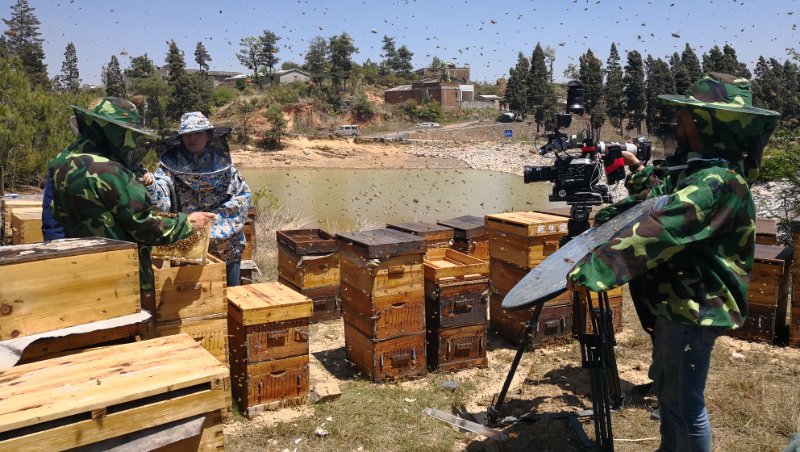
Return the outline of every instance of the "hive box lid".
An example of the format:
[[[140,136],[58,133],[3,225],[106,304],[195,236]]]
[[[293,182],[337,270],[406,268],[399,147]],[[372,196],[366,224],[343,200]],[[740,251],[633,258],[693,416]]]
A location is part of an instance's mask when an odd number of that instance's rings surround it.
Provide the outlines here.
[[[441,225],[453,228],[455,237],[462,239],[469,239],[486,235],[486,231],[484,218],[470,215],[463,216],[441,221],[436,222]]]
[[[758,262],[766,263],[788,267],[793,258],[793,248],[775,245],[756,244],[754,260]]]
[[[424,253],[427,249],[426,241],[419,236],[387,228],[336,234],[340,247],[340,251],[345,250],[349,247],[355,248],[359,254],[368,259],[383,259],[403,255]]]
[[[453,238],[454,234],[453,228],[437,224],[417,222],[407,222],[405,223],[401,223],[387,224],[387,228],[409,233],[425,238],[427,240],[449,240]]]
[[[286,321],[304,318],[310,318],[313,312],[313,303],[311,299],[278,282],[269,282],[227,288],[227,297],[229,305],[229,318],[233,319],[245,326]]]
[[[499,231],[528,237],[537,236],[559,234],[563,234],[567,233],[568,218],[561,216],[537,212],[511,212],[489,215],[486,216],[486,229]]]
[[[283,245],[293,252],[299,255],[315,254],[332,253],[337,251],[337,244],[335,238],[328,233],[320,229],[299,229],[297,230],[288,230],[276,231],[276,239],[279,244]]]
[[[136,249],[137,245],[135,243],[98,237],[89,237],[87,238],[72,238],[55,240],[51,241],[0,247],[0,266],[5,265],[44,260],[57,257],[64,257],[127,249]]]
[[[0,433],[76,415],[87,415],[91,412],[205,383],[220,384],[230,372],[188,335],[180,334],[150,340],[96,349],[77,354],[17,366],[4,371],[0,382]],[[225,397],[219,397],[205,412],[225,407]]]

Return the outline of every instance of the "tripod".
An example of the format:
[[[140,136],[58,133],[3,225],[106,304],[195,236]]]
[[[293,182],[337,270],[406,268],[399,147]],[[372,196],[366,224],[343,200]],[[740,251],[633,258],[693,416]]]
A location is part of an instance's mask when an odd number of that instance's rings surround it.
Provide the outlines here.
[[[556,418],[567,418],[585,448],[603,451],[613,451],[613,438],[611,424],[611,411],[621,408],[623,399],[613,347],[616,343],[614,335],[612,314],[607,294],[603,292],[597,294],[596,307],[590,291],[584,290],[573,294],[573,302],[577,318],[572,322],[578,322],[577,335],[581,348],[582,367],[589,370],[593,409],[574,413],[533,414],[524,416],[520,420],[535,420],[543,417]],[[533,346],[530,335],[537,326],[545,300],[537,300],[526,324],[511,367],[496,401],[486,410],[491,423],[496,422],[509,388],[525,350]],[[587,195],[571,204],[568,234],[560,240],[562,245],[590,228],[589,219],[592,206],[601,204],[595,199]],[[596,439],[594,443],[586,435],[576,418],[590,415],[593,417]],[[592,327],[591,332],[587,331],[584,313],[584,303]]]

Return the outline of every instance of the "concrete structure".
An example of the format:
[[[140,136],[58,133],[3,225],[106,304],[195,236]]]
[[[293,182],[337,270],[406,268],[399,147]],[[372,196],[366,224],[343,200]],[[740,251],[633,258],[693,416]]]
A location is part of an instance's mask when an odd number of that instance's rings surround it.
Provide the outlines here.
[[[470,81],[470,68],[467,64],[463,67],[457,67],[452,63],[445,63],[448,76],[451,81],[465,83]],[[423,78],[439,78],[441,74],[438,70],[433,69],[429,67],[414,70],[414,73]]]
[[[470,101],[462,101],[461,108],[483,109],[495,109],[499,110],[500,106],[501,97],[496,95],[477,95],[474,100]]]
[[[462,85],[456,82],[448,83],[441,83],[437,81],[429,80],[425,81],[416,82],[410,85],[401,85],[385,91],[384,98],[386,104],[400,104],[405,102],[410,99],[414,100],[418,103],[423,103],[426,98],[439,102],[443,108],[455,108],[460,106],[462,101],[472,101],[474,98],[474,85]]]
[[[311,75],[301,70],[297,69],[289,69],[287,70],[283,70],[277,71],[273,74],[273,78],[275,82],[280,84],[296,82],[307,83],[311,82]]]

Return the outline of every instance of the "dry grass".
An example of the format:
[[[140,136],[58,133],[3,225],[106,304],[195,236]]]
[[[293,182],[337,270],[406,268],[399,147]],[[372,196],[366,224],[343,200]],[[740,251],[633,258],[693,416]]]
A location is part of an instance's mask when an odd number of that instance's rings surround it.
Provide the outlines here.
[[[257,220],[255,226],[257,248],[254,258],[261,272],[260,276],[256,277],[256,281],[260,282],[277,280],[278,272],[276,230],[308,228],[314,222],[311,218],[299,215],[284,207],[276,207],[278,208],[259,209]]]

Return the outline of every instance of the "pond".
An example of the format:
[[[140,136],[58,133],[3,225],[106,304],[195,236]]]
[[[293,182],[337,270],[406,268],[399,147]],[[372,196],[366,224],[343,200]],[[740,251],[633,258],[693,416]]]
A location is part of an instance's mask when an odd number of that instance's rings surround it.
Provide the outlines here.
[[[414,221],[433,222],[465,215],[483,216],[488,214],[566,206],[558,203],[550,203],[547,199],[552,187],[546,183],[524,184],[521,176],[497,172],[463,169],[242,169],[242,174],[253,192],[263,187],[268,188],[288,211],[310,219],[312,226],[333,230],[349,230],[359,223],[381,228],[386,224]]]

